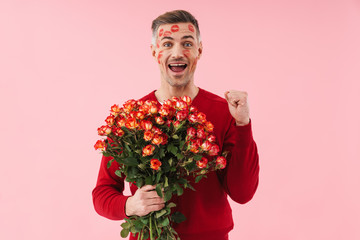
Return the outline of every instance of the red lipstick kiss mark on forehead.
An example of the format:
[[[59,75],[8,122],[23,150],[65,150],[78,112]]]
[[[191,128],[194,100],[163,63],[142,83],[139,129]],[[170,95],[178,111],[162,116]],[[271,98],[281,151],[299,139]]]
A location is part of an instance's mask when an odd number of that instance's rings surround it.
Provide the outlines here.
[[[171,28],[172,33],[173,32],[175,32],[179,31],[179,26],[177,25],[173,25]]]
[[[167,37],[171,35],[173,33],[169,31],[165,31],[164,33],[164,37]]]
[[[190,24],[189,23],[188,28],[191,32],[194,32],[194,28],[192,24]]]
[[[163,34],[164,30],[162,29],[161,28],[159,32],[159,36],[160,38]]]

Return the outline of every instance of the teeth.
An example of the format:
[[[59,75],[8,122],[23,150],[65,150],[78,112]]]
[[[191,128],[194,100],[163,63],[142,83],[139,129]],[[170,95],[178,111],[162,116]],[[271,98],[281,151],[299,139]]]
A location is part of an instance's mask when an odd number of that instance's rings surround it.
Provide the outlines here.
[[[181,67],[186,66],[186,64],[168,64],[172,67]]]

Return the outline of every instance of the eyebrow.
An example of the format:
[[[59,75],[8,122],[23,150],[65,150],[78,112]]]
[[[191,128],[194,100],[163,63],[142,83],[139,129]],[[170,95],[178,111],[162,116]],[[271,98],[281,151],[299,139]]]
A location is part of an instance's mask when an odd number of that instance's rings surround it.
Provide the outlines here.
[[[186,35],[181,38],[182,39],[186,39],[190,38],[194,40],[195,40],[193,36],[190,35]],[[165,39],[173,40],[175,39],[169,36],[166,36],[162,38],[161,41]]]

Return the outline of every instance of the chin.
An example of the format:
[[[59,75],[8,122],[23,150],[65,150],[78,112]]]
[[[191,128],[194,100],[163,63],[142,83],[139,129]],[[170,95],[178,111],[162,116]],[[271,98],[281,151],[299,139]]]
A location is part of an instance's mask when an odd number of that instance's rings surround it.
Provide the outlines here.
[[[185,79],[181,80],[167,79],[167,83],[168,82],[170,86],[175,87],[184,87],[188,85],[190,81],[191,80]]]

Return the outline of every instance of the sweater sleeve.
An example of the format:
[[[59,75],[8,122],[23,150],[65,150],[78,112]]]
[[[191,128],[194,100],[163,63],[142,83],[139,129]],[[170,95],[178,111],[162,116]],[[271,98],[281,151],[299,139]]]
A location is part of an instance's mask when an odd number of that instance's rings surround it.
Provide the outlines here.
[[[94,207],[97,213],[102,216],[112,220],[121,220],[126,217],[125,210],[125,205],[127,200],[129,196],[123,196],[124,184],[124,179],[119,177],[114,174],[115,170],[118,169],[118,165],[116,161],[114,161],[108,170],[107,165],[108,161],[112,159],[111,157],[103,157],[102,158],[99,172],[96,187],[93,189],[92,194]]]
[[[227,166],[221,175],[222,180],[225,190],[232,200],[238,203],[244,204],[251,200],[257,189],[259,178],[259,160],[256,143],[253,138],[252,133],[251,122],[244,126],[236,126],[233,120],[230,127],[225,136],[223,147],[223,151],[229,151],[229,155],[227,157]]]

